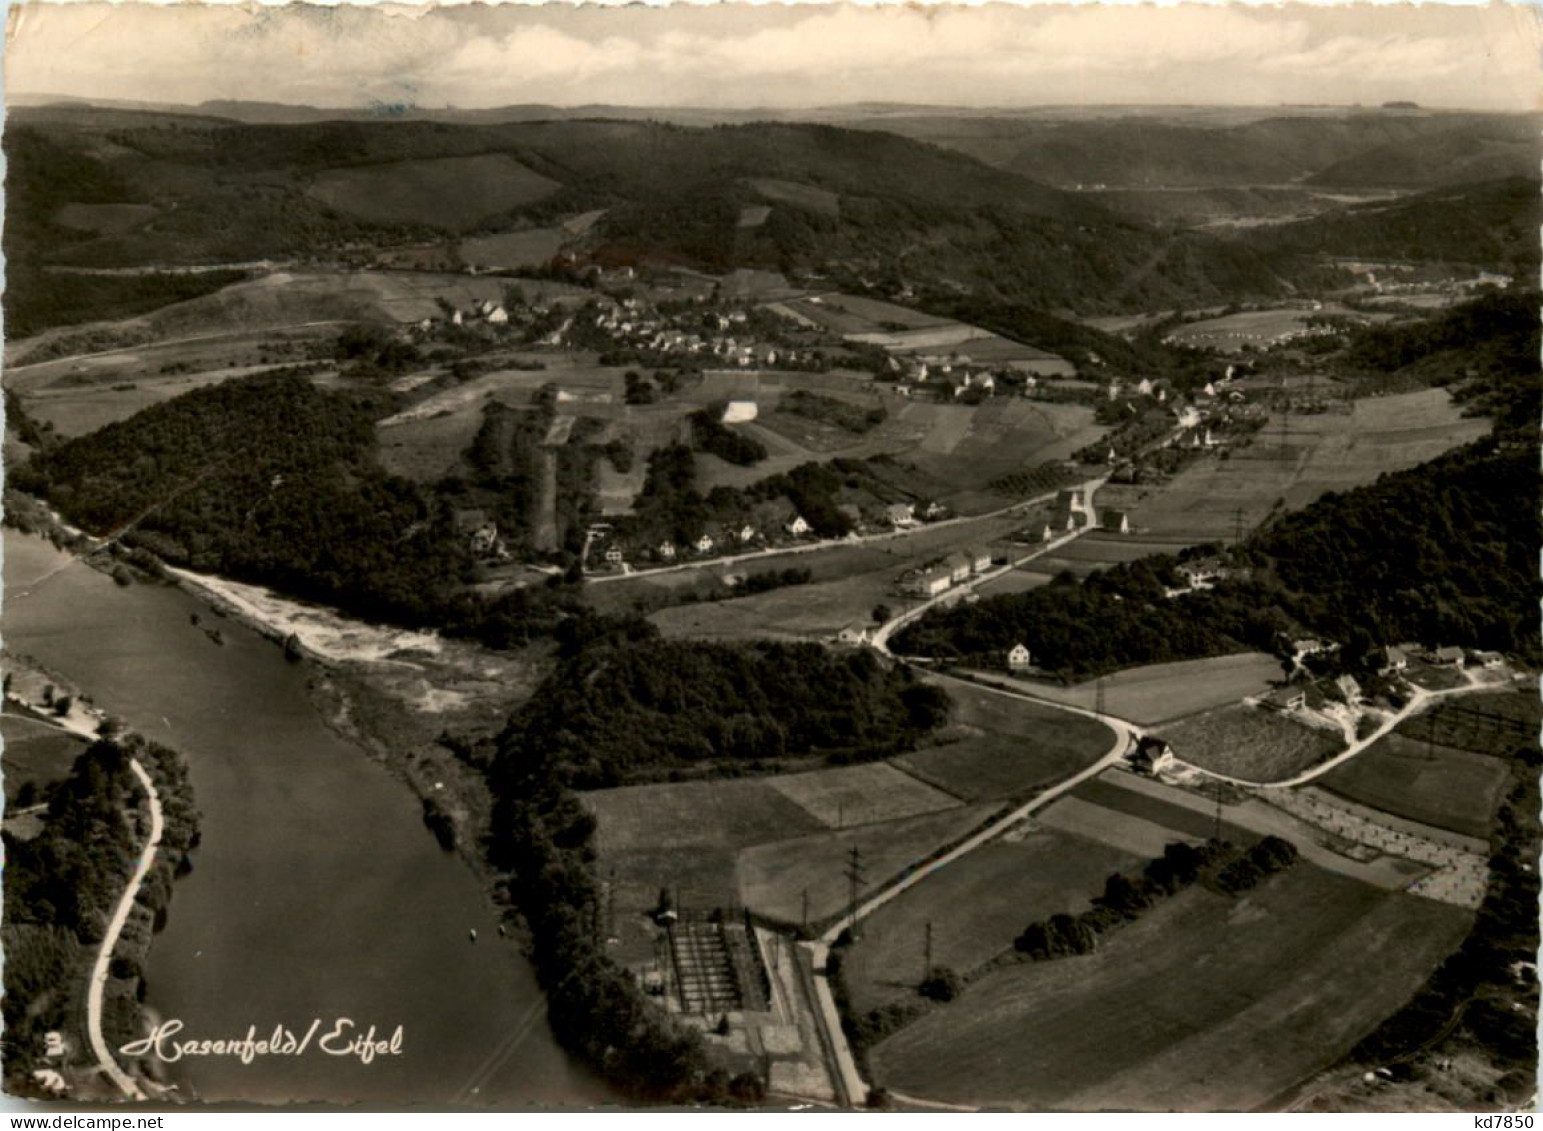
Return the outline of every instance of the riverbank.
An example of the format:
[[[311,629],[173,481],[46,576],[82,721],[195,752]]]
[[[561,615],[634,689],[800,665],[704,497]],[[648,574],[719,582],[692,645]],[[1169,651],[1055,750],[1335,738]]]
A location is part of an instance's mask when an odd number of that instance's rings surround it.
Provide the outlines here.
[[[187,764],[177,751],[125,730],[121,723],[87,703],[81,689],[29,657],[3,654],[8,711],[87,740],[66,778],[53,784],[37,826],[10,841],[5,881],[21,893],[15,914],[7,919],[5,1076],[11,1094],[99,1101],[141,1100],[161,1091],[141,1065],[121,1065],[114,1050],[145,1031],[146,967],[154,935],[166,924],[174,879],[189,869],[189,855],[199,839]]]

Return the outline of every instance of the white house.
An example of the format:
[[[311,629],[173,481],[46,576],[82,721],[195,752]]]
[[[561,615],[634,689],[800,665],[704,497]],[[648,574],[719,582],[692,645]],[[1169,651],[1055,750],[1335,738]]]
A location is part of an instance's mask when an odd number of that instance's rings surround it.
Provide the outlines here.
[[[715,542],[710,535],[704,533],[696,540],[695,547],[699,553],[710,553],[714,548]]]
[[[888,521],[897,528],[915,525],[915,505],[910,503],[892,503],[885,508],[885,514]]]
[[[673,560],[676,555],[676,549],[672,542],[667,541],[660,544],[657,549],[657,553],[660,558],[667,561]]]
[[[785,528],[790,535],[797,536],[802,536],[808,534],[811,529],[806,520],[800,515],[795,515]]]
[[[983,573],[988,571],[992,564],[992,554],[989,549],[978,547],[967,550],[966,552],[971,561],[972,569],[975,573]]]
[[[738,538],[741,543],[747,543],[751,541],[755,538],[757,532],[755,527],[747,523],[742,526],[738,532]]]
[[[852,622],[841,629],[836,636],[839,643],[850,645],[861,645],[867,643],[870,637],[869,626],[859,622]]]
[[[1104,513],[1103,520],[1103,529],[1108,532],[1126,534],[1130,532],[1129,518],[1125,512],[1117,510],[1109,510]]]
[[[605,550],[604,557],[606,562],[613,565],[618,565],[622,563],[624,559],[624,552],[620,546],[612,545]]]
[[[922,597],[935,597],[947,591],[952,586],[952,575],[946,568],[935,568],[922,571],[906,580],[903,584],[904,591]]]
[[[948,569],[952,584],[957,584],[967,580],[972,572],[973,564],[970,556],[960,551],[947,556],[944,560],[944,566]]]
[[[1007,665],[1010,671],[1016,672],[1025,670],[1031,666],[1032,658],[1029,650],[1024,644],[1018,643],[1007,653]]]

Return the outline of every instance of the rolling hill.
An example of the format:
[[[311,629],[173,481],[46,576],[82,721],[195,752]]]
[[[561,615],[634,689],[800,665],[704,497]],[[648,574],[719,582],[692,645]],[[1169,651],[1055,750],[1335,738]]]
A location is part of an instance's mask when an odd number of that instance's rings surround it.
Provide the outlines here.
[[[705,267],[763,266],[892,275],[942,287],[986,292],[1046,307],[1103,310],[1277,294],[1290,267],[1267,263],[1251,250],[1201,236],[1172,236],[1115,215],[1094,202],[937,147],[887,133],[802,124],[762,123],[701,129],[638,121],[597,120],[463,125],[415,121],[370,121],[254,126],[217,119],[55,106],[15,112],[5,142],[13,183],[6,235],[7,258],[26,269],[44,264],[96,268],[295,257],[342,257],[388,246],[439,241],[450,233],[546,224],[592,209],[608,209],[586,236],[583,250],[597,262],[665,261]],[[77,204],[146,206],[122,214],[131,219],[86,230],[61,223],[60,211]],[[770,207],[758,227],[740,227],[745,210]]]

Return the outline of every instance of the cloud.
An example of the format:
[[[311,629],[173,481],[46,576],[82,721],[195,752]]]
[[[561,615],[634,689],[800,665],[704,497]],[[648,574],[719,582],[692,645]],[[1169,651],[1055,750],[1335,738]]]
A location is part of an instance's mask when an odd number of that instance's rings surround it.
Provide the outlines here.
[[[1538,17],[1528,9],[1392,5],[1369,8],[988,4],[976,7],[911,5],[624,9],[510,6],[486,8],[153,6],[85,4],[25,4],[12,9],[6,83],[16,90],[162,101],[244,98],[354,106],[387,98],[474,107],[519,102],[805,106],[866,99],[993,105],[1070,101],[1333,101],[1418,95],[1433,104],[1537,106]]]

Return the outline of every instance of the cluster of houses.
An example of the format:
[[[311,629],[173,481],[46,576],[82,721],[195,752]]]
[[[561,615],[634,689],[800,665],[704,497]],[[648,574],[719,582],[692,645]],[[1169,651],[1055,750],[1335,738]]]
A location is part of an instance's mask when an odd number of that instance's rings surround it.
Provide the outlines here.
[[[639,560],[658,565],[667,565],[687,560],[712,558],[762,549],[779,542],[806,538],[813,534],[812,527],[802,515],[794,513],[777,528],[768,531],[749,521],[728,524],[701,533],[695,538],[680,543],[668,538],[655,542],[628,543],[615,535],[608,524],[597,524],[590,528],[591,546],[590,554],[612,570],[626,568],[631,560]],[[594,562],[586,560],[586,568],[591,568]]]
[[[739,368],[798,367],[812,362],[812,352],[758,342],[746,325],[750,317],[742,308],[719,311],[692,310],[680,316],[663,313],[635,298],[628,298],[592,316],[591,325],[618,345],[657,353],[712,360],[724,365]]]
[[[418,330],[425,332],[432,331],[438,324],[448,324],[456,327],[481,323],[493,327],[507,327],[510,322],[510,313],[503,304],[490,300],[484,300],[465,307],[451,306],[447,309],[446,317],[442,319],[427,317],[418,322]]]
[[[1427,647],[1410,641],[1384,648],[1380,674],[1388,676],[1406,673],[1412,660],[1440,667],[1463,668],[1469,666],[1490,670],[1500,669],[1505,663],[1504,657],[1500,652],[1480,650],[1467,650],[1455,645]]]
[[[911,357],[891,357],[888,364],[892,374],[896,375],[893,389],[896,395],[909,398],[929,396],[935,399],[950,400],[959,399],[974,391],[974,395],[981,397],[995,396],[1004,377],[1001,371],[961,359]],[[1020,385],[1026,396],[1038,384],[1031,375]]]
[[[980,574],[990,571],[995,557],[989,549],[973,548],[954,552],[934,563],[903,573],[898,580],[901,591],[908,595],[925,598],[936,597]]]

